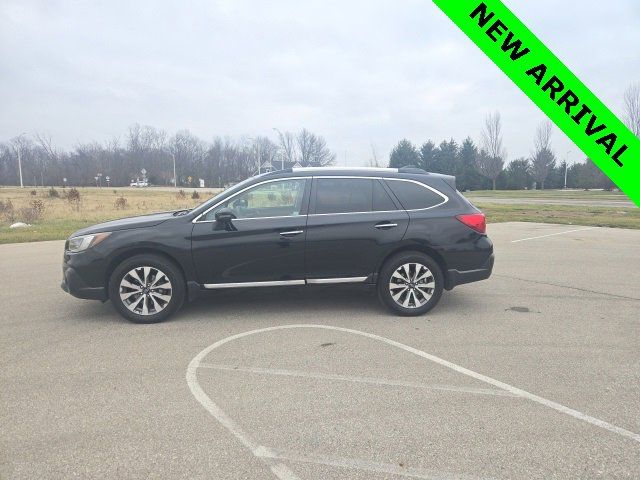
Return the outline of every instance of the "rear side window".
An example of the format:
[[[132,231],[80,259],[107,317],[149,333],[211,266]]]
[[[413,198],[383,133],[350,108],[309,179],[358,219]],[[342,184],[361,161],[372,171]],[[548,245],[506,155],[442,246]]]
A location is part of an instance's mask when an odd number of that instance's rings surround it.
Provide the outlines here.
[[[398,209],[383,186],[378,180],[373,181],[373,211],[393,211]]]
[[[445,202],[445,198],[437,193],[422,185],[417,183],[401,180],[387,179],[387,184],[403,206],[407,210],[424,209],[433,207]]]
[[[316,197],[316,214],[341,213],[368,212],[372,211],[373,183],[370,179],[321,178],[317,180]]]

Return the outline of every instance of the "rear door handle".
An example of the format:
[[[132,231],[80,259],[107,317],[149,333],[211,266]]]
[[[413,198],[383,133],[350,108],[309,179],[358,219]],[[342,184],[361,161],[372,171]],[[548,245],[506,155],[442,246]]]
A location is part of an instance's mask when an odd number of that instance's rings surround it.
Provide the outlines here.
[[[397,225],[399,224],[386,222],[387,223],[381,223],[374,225],[375,228],[380,229],[384,229],[393,228],[399,226]]]
[[[293,231],[290,231],[280,232],[279,235],[285,237],[289,237],[298,235],[303,233],[305,231],[301,230],[297,230]]]

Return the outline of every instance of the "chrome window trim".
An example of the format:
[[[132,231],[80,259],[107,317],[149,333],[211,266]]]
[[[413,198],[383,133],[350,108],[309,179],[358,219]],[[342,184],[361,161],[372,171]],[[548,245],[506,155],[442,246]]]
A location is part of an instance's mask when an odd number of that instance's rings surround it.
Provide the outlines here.
[[[309,214],[309,216],[345,215],[358,214],[394,213],[395,212],[407,212],[428,210],[443,205],[449,201],[449,197],[435,188],[420,182],[411,179],[380,177],[356,176],[340,176],[336,175],[324,176],[318,176],[314,175],[313,178],[344,178],[367,179],[374,179],[398,181],[402,181],[417,184],[437,194],[443,198],[442,202],[433,206],[417,209],[409,209],[385,211],[348,212],[325,213],[319,214]]]
[[[200,214],[192,220],[192,224],[199,223],[212,223],[217,220],[205,220],[199,221],[199,219],[223,203],[252,188],[268,183],[277,181],[294,180],[306,180],[312,178],[308,176],[297,176],[293,177],[289,177],[269,179],[250,185],[243,189],[223,199]],[[232,221],[245,220],[250,220],[274,218],[286,218],[303,217],[307,215],[290,215],[288,216],[260,217],[240,219],[235,219]]]
[[[330,213],[312,214],[307,215],[310,217],[325,216],[339,215],[368,214],[375,214],[390,213],[403,212],[406,210],[392,210],[388,211],[377,211],[355,212],[342,212]]]
[[[305,214],[303,215],[292,215],[274,216],[260,217],[244,218],[240,218],[232,219],[233,222],[243,221],[258,220],[270,219],[283,218],[305,218],[308,216]],[[208,223],[216,221],[214,220],[212,221],[207,221],[197,222],[200,223]]]
[[[433,206],[416,209],[407,209],[404,211],[420,211],[432,209],[442,205],[449,201],[449,197],[445,194],[434,188],[421,182],[416,181],[411,179],[393,178],[384,177],[383,179],[386,181],[402,181],[416,184],[431,191],[435,193],[443,198],[442,202]]]
[[[442,202],[433,206],[417,209],[381,211],[349,212],[343,212],[301,215],[259,217],[239,219],[234,219],[233,221],[240,221],[266,219],[285,218],[295,218],[309,216],[368,214],[421,211],[432,209],[441,206],[449,201],[449,197],[435,188],[418,181],[410,179],[373,176],[339,175],[315,175],[311,176],[300,176],[269,179],[249,186],[220,201],[193,219],[191,223],[212,223],[217,220],[205,220],[199,221],[200,218],[221,204],[254,187],[267,183],[278,181],[301,179],[333,179],[337,178],[348,179],[368,179],[373,180],[378,179],[388,181],[402,181],[416,184],[425,188],[437,194],[443,198]],[[304,168],[294,170],[314,169],[316,167],[302,167]],[[390,169],[382,169],[381,170],[387,171]]]

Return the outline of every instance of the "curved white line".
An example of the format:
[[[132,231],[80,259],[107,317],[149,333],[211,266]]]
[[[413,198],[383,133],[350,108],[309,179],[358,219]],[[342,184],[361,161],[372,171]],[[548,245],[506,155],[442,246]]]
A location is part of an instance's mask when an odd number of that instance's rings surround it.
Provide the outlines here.
[[[357,330],[334,326],[311,324],[291,324],[252,330],[227,337],[207,347],[192,359],[187,368],[186,379],[192,393],[199,403],[257,457],[267,464],[276,477],[282,480],[294,480],[298,478],[288,467],[275,461],[278,455],[265,453],[268,448],[260,445],[256,442],[219,407],[211,399],[201,388],[197,379],[197,371],[202,359],[215,349],[225,344],[251,335],[279,330],[303,328],[314,328],[345,332],[373,339],[398,348],[426,359],[457,372],[545,406],[640,443],[640,435],[539,396],[484,375],[404,344],[381,336]]]

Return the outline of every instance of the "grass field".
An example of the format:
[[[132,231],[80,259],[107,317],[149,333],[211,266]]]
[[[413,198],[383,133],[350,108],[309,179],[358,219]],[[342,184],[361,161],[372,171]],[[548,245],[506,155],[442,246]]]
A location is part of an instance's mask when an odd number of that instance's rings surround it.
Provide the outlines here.
[[[628,197],[622,192],[597,190],[575,190],[570,189],[566,190],[496,190],[498,191],[488,190],[467,192],[463,192],[470,197],[489,197],[512,198],[535,199],[552,199],[591,200],[610,200],[629,201]]]
[[[192,199],[193,190],[183,190],[184,195],[178,194],[178,190],[169,189],[101,188],[79,188],[80,200],[77,205],[64,198],[65,190],[58,188],[59,197],[50,197],[48,188],[35,189],[36,195],[32,195],[34,188],[0,188],[0,201],[4,203],[9,199],[13,205],[13,216],[0,212],[0,244],[8,243],[63,239],[78,229],[97,223],[115,219],[149,213],[195,207],[221,190],[213,189],[198,189],[199,199]],[[40,220],[27,221],[21,213],[21,209],[30,209],[33,201],[41,201],[45,206]],[[32,227],[9,229],[9,224],[20,221],[32,224]],[[119,198],[124,198],[127,203],[120,201],[116,207]]]
[[[199,198],[192,198],[193,190],[186,190],[180,195],[176,189],[94,188],[79,188],[80,201],[77,205],[64,198],[69,189],[57,189],[59,197],[50,197],[48,188],[37,188],[33,196],[33,188],[22,189],[11,187],[0,188],[0,201],[4,206],[10,199],[13,209],[0,211],[0,244],[46,240],[64,239],[76,230],[97,223],[109,220],[148,213],[194,207],[220,191],[215,189],[198,189]],[[489,223],[512,221],[523,221],[640,229],[640,209],[619,207],[596,207],[577,205],[554,205],[517,203],[503,204],[491,203],[490,198],[555,199],[590,200],[596,199],[627,200],[623,193],[594,191],[481,191],[468,194],[475,204],[485,212]],[[33,202],[38,202],[42,210],[40,218],[30,221],[24,218],[25,210],[33,210]],[[31,223],[31,228],[8,229],[10,224],[19,221]],[[483,203],[483,197],[489,200]]]

